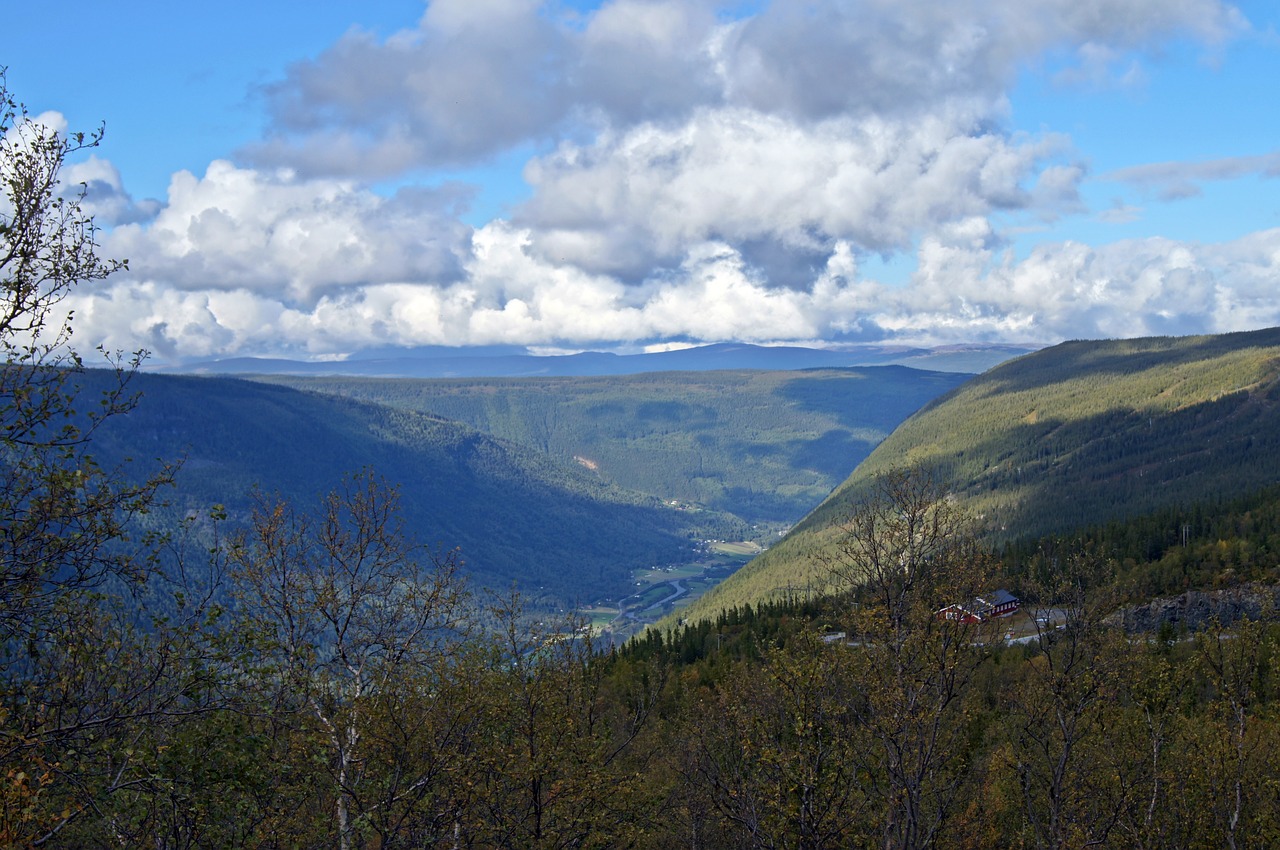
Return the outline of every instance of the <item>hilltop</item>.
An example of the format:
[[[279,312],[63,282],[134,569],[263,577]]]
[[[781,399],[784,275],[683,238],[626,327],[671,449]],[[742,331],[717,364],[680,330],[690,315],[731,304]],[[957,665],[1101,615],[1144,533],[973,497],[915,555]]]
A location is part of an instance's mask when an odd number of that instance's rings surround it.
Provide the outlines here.
[[[885,439],[833,493],[774,547],[738,572],[687,612],[693,619],[741,603],[777,597],[790,589],[826,587],[819,556],[878,471],[913,463],[932,469],[984,523],[992,543],[1034,537],[1142,514],[1162,507],[1235,496],[1263,488],[1280,479],[1280,328],[1259,331],[1212,336],[1069,342],[1004,363],[926,405]]]

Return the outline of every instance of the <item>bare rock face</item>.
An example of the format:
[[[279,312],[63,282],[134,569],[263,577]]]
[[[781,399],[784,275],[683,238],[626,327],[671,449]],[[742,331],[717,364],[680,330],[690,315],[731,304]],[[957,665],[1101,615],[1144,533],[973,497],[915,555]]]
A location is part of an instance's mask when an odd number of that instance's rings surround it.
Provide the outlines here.
[[[1244,618],[1252,620],[1273,619],[1280,610],[1280,585],[1250,584],[1213,591],[1189,591],[1178,596],[1161,598],[1144,604],[1123,607],[1107,618],[1109,624],[1121,627],[1130,633],[1153,632],[1166,622],[1178,630],[1195,631],[1201,629],[1214,620],[1226,626]]]

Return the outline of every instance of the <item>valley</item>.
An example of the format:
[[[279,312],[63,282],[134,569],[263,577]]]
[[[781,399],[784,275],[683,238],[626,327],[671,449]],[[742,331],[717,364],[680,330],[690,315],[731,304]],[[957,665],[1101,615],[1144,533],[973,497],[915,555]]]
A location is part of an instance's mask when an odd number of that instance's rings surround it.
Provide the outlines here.
[[[960,384],[967,376],[891,367],[850,370],[674,373],[625,377],[432,381],[331,378],[313,382],[137,374],[131,384],[140,402],[127,416],[108,421],[94,436],[94,452],[106,467],[155,468],[146,458],[181,460],[174,482],[154,512],[156,522],[206,515],[220,504],[232,528],[245,523],[257,499],[305,502],[355,471],[372,468],[398,490],[401,515],[414,539],[429,550],[458,550],[466,572],[478,589],[520,588],[535,609],[553,612],[596,598],[617,601],[633,591],[636,572],[662,564],[704,564],[706,540],[734,540],[767,546],[835,486],[902,419],[927,400]],[[109,374],[88,371],[77,377],[77,392],[91,397],[107,385]],[[661,610],[627,619],[627,636]],[[709,566],[743,563],[742,556],[717,555]],[[682,605],[705,589],[700,586],[677,597]]]
[[[633,575],[635,591],[617,601],[601,600],[590,606],[579,606],[578,611],[585,617],[605,645],[613,646],[622,644],[662,619],[686,608],[764,550],[758,543],[746,541],[732,542],[705,540],[698,545],[694,560],[687,563],[673,564],[638,570]]]
[[[354,4],[11,4],[0,51],[0,848],[321,850],[1188,850],[1280,847],[1280,224],[1275,199],[1280,4],[1258,0],[1032,0],[1028,2],[388,0]]]
[[[286,376],[260,377],[257,381],[441,417],[580,466],[617,486],[651,495],[685,510],[711,510],[733,515],[746,524],[794,524],[845,478],[897,425],[930,400],[961,385],[970,375],[891,366],[783,371],[725,370],[647,373],[638,375],[461,379],[394,379],[351,377],[302,378]]]
[[[94,446],[108,464],[146,456],[186,458],[169,501],[174,511],[190,514],[224,503],[233,521],[246,516],[253,489],[301,500],[354,468],[393,469],[408,527],[429,546],[457,547],[478,588],[520,587],[537,610],[556,611],[581,606],[602,634],[618,642],[655,623],[669,624],[827,584],[817,566],[840,521],[877,473],[906,464],[924,465],[955,481],[956,495],[980,517],[995,543],[1033,537],[1176,502],[1182,493],[1228,497],[1276,480],[1277,331],[1222,336],[1065,344],[1010,361],[976,377],[891,367],[763,372],[738,371],[540,378],[426,379],[258,377],[254,380],[137,375],[143,401],[128,417],[97,432]],[[82,392],[94,392],[95,376],[86,372]]]
[[[809,828],[810,801],[834,812],[823,847],[875,845],[917,792],[937,825],[977,830],[987,846],[1072,845],[1038,826],[1056,809],[1092,844],[1130,834],[1153,846],[1208,846],[1225,834],[1270,835],[1279,825],[1270,792],[1280,781],[1280,689],[1268,671],[1280,647],[1272,612],[1280,579],[1280,447],[1275,443],[1280,332],[1224,337],[1064,344],[969,378],[894,370],[658,375],[621,381],[310,382],[134,375],[139,402],[99,423],[78,412],[70,420],[91,430],[96,463],[53,474],[78,499],[86,470],[149,471],[127,458],[181,458],[171,486],[128,529],[191,529],[189,559],[165,560],[175,539],[161,535],[146,582],[118,595],[95,589],[62,620],[56,608],[41,616],[58,643],[11,632],[13,699],[132,701],[133,716],[50,727],[34,712],[9,762],[74,778],[9,792],[75,842],[98,834],[102,810],[137,835],[187,830],[220,847],[285,833],[323,846],[337,797],[366,819],[351,834],[423,837],[423,846],[523,846],[529,807],[541,807],[565,845],[692,846],[684,825],[697,822],[718,850],[740,847],[759,828],[786,845]],[[991,620],[939,616],[999,587],[1024,600],[1019,615]],[[72,373],[71,398],[92,398],[113,386],[110,373]],[[351,795],[332,779],[347,758],[361,770]],[[1050,784],[1056,770],[1088,794],[1063,796]],[[1241,789],[1231,807],[1213,807],[1229,781]],[[42,696],[51,681],[89,697]],[[929,846],[968,848],[947,833]],[[767,813],[766,825],[743,827],[751,812]],[[130,776],[127,789],[101,777]]]

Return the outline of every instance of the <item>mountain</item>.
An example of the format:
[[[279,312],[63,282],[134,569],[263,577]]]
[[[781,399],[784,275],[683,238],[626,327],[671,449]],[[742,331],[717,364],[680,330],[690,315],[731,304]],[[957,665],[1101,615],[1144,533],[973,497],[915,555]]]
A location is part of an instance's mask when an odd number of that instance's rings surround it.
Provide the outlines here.
[[[922,405],[963,382],[968,375],[925,371],[898,366],[819,370],[670,372],[598,377],[448,379],[426,380],[355,377],[273,377],[260,380],[438,415],[585,467],[621,487],[732,514],[751,524],[791,525],[827,496],[887,434]]]
[[[624,375],[668,371],[699,371],[737,369],[782,370],[880,365],[903,365],[927,370],[977,373],[1007,359],[1034,350],[1035,346],[989,345],[958,345],[929,348],[866,344],[825,350],[791,346],[764,346],[734,343],[709,345],[662,352],[627,355],[588,351],[574,354],[535,356],[512,346],[462,348],[431,346],[409,349],[384,348],[356,354],[344,360],[310,361],[245,357],[190,362],[156,371],[196,374],[239,375],[331,375],[432,378],[463,377],[544,377]]]
[[[827,499],[779,543],[703,598],[687,616],[702,616],[733,605],[772,597],[791,589],[823,586],[826,579],[817,559],[879,470],[916,463],[932,469],[986,525],[994,542],[1069,531],[1091,524],[1138,515],[1161,508],[1245,494],[1280,481],[1280,328],[1276,329],[1216,336],[1069,342],[1004,363],[928,404],[887,437]]]
[[[135,411],[109,420],[94,436],[93,452],[103,466],[112,467],[131,456],[140,474],[156,466],[150,459],[185,458],[174,491],[168,494],[170,514],[205,513],[215,504],[225,504],[233,518],[245,518],[255,486],[307,506],[338,485],[342,476],[369,467],[399,486],[406,525],[424,545],[458,548],[478,585],[504,589],[516,581],[526,594],[561,604],[602,595],[620,596],[631,583],[631,570],[681,558],[691,549],[690,538],[724,533],[726,520],[712,512],[692,513],[672,510],[654,498],[612,486],[584,468],[438,417],[326,395],[233,379],[138,374],[131,387],[143,394]],[[77,378],[87,401],[106,385],[109,373],[87,372]]]

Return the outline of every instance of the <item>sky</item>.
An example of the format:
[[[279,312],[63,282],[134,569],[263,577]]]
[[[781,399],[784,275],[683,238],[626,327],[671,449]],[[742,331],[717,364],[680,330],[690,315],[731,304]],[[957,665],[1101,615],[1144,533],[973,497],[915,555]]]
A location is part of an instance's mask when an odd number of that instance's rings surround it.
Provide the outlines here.
[[[536,352],[656,350],[712,342],[815,345],[1013,343],[1225,332],[1280,326],[1280,9],[1272,0],[680,0],[467,0],[181,4],[68,0],[6,9],[0,51],[8,88],[34,119],[64,132],[106,126],[102,145],[64,167],[66,186],[84,185],[104,256],[129,260],[128,270],[80,287],[69,299],[80,349],[148,350],[155,365],[242,355],[335,359],[374,347],[517,346]]]

